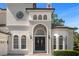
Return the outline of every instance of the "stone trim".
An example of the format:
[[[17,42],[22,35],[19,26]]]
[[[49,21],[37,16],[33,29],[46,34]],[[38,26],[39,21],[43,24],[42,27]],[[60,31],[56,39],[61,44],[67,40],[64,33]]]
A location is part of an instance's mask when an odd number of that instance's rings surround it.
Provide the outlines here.
[[[55,8],[26,8],[26,10],[55,10]]]
[[[75,27],[71,27],[63,26],[56,26],[51,29],[54,29],[58,28],[67,29],[71,29],[75,30],[79,29]]]
[[[0,32],[0,33],[7,34],[7,35],[11,35],[8,31],[8,33],[1,31]]]

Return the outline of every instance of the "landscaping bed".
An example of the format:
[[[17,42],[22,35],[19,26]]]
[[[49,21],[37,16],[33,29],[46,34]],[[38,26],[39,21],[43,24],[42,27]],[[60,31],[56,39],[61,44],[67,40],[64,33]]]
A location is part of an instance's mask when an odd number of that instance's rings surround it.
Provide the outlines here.
[[[71,51],[54,51],[53,54],[55,56],[78,56],[79,55],[79,51],[73,51],[75,50]]]

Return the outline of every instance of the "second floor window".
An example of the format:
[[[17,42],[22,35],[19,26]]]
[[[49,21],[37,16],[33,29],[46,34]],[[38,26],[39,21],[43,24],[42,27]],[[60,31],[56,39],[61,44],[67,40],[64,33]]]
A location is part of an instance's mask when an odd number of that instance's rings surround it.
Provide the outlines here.
[[[42,20],[42,15],[39,15],[38,18],[38,20]]]
[[[37,15],[34,15],[33,18],[33,20],[37,20]]]
[[[44,15],[43,19],[46,20],[47,20],[47,15]]]

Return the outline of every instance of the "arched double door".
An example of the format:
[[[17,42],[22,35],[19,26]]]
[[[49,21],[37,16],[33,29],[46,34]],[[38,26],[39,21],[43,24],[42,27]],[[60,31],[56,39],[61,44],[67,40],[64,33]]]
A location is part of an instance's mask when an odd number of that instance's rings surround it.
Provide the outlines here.
[[[41,24],[37,25],[34,29],[33,36],[34,34],[34,43],[35,51],[45,51],[46,45],[46,43],[47,31],[45,26]]]

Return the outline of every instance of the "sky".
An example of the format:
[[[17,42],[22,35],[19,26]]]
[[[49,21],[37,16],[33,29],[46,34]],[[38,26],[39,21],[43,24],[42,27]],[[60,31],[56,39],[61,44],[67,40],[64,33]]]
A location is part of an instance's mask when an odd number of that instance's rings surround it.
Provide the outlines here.
[[[59,18],[62,18],[65,21],[65,26],[69,26],[69,27],[78,27],[79,28],[79,3],[52,3],[51,5],[52,5],[53,8],[55,8],[55,12],[54,13],[57,14]],[[47,4],[38,4],[37,7],[41,7],[42,6],[43,9],[45,7],[47,6]],[[79,29],[77,30],[79,32]],[[43,6],[42,5],[43,5]]]
[[[54,13],[58,15],[58,17],[63,19],[65,22],[65,26],[74,27],[75,27],[79,28],[79,7],[79,3],[51,3],[52,8],[55,8],[55,12]],[[37,3],[37,8],[46,8],[47,6],[47,4],[45,3]],[[2,3],[0,3],[0,8],[6,8],[6,4]],[[77,30],[79,33],[79,29]]]

